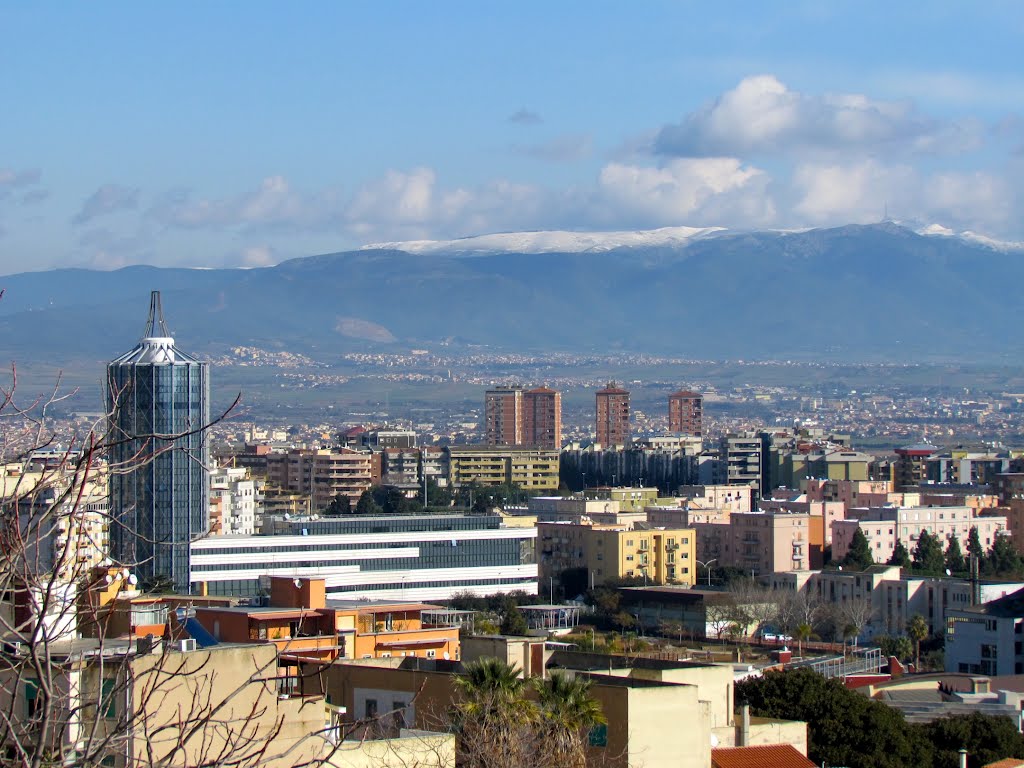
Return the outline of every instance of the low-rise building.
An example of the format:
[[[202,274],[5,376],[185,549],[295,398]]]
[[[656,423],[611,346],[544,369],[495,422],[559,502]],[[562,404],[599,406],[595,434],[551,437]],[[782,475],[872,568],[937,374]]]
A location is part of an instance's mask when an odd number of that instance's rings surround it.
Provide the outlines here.
[[[448,514],[264,518],[264,536],[213,536],[191,542],[191,580],[196,589],[215,595],[256,596],[261,594],[260,576],[325,578],[329,598],[400,600],[445,600],[464,590],[483,595],[518,590],[537,594],[537,568],[534,545],[537,529],[530,527],[503,527],[500,516]]]
[[[1024,675],[1024,588],[1000,599],[981,605],[950,609],[947,613],[945,633],[945,669],[950,672],[989,675]]]

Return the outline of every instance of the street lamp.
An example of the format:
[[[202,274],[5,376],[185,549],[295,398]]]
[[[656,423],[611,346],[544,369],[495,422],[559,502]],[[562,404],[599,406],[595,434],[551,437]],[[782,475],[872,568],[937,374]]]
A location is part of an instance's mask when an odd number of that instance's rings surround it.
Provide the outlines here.
[[[706,568],[708,579],[708,587],[712,586],[711,585],[711,578],[710,565],[715,562],[717,562],[717,558],[713,558],[706,562],[696,560],[697,564]]]

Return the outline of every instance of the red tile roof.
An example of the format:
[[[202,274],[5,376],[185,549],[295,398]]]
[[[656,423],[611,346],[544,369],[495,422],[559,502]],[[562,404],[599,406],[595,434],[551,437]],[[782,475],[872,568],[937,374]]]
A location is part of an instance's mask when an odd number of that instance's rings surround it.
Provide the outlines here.
[[[1024,764],[1024,759],[1014,758],[1006,758],[985,765],[983,768],[1021,768]]]
[[[712,768],[818,768],[815,764],[789,744],[727,748],[717,748],[712,750]]]

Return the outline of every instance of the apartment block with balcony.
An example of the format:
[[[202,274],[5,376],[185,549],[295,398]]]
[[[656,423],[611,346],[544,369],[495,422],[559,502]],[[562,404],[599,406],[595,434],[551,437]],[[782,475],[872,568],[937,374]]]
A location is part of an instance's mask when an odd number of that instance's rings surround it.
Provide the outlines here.
[[[824,538],[823,521],[821,517],[803,513],[765,511],[733,514],[728,525],[707,524],[695,526],[698,534],[698,550],[719,560],[718,565],[737,568],[759,575],[783,571],[796,571],[820,568],[823,560]],[[702,546],[699,539],[715,536],[714,548],[709,541]]]
[[[703,430],[703,398],[701,394],[686,390],[680,390],[668,396],[669,432],[701,438]]]
[[[515,484],[527,490],[556,490],[559,485],[559,455],[557,450],[527,447],[473,446],[452,446],[448,448],[450,481],[455,488],[475,483],[484,486]]]
[[[258,491],[257,483],[250,477],[249,470],[244,467],[220,467],[210,471],[210,506],[211,533],[225,535],[253,535],[260,526],[262,510],[262,495]]]
[[[1000,599],[981,605],[948,610],[946,619],[944,660],[946,672],[996,676],[1024,674],[1024,588]]]
[[[485,440],[488,445],[512,446],[524,444],[524,434],[523,409],[524,389],[520,385],[511,387],[500,387],[486,391],[484,412]]]
[[[762,454],[763,448],[761,436],[758,432],[749,431],[738,433],[730,433],[721,438],[719,451],[720,469],[719,485],[741,485],[750,487],[755,500],[760,498],[765,489],[764,484]]]
[[[608,386],[596,393],[596,442],[606,448],[622,445],[628,445],[630,440],[630,413],[629,392],[611,382]]]
[[[551,578],[557,579],[567,569],[587,569],[588,582],[596,586],[622,578],[645,578],[657,583],[693,585],[696,575],[696,533],[691,529],[647,529],[638,527],[565,522],[537,523],[539,577],[542,584]]]
[[[332,449],[295,449],[283,454],[274,454],[268,457],[268,485],[293,493],[310,496],[312,509],[316,511],[326,508],[339,494],[348,497],[351,503],[355,504],[363,493],[371,487],[373,478],[373,457],[371,452],[346,448]]]

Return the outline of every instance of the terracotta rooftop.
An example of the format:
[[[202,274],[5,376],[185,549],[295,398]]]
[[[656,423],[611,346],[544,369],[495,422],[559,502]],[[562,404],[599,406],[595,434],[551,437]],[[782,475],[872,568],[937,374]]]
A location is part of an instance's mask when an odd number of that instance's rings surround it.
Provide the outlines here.
[[[712,750],[712,768],[818,768],[815,764],[789,744],[727,748],[717,748]]]
[[[1021,768],[1024,764],[1024,759],[1016,758],[1005,758],[994,762],[986,764],[983,768]]]

